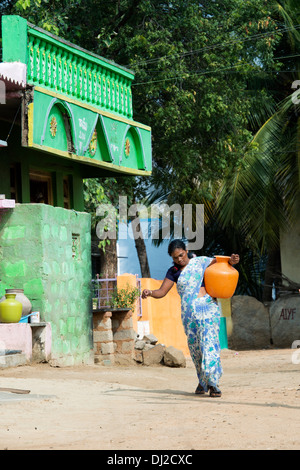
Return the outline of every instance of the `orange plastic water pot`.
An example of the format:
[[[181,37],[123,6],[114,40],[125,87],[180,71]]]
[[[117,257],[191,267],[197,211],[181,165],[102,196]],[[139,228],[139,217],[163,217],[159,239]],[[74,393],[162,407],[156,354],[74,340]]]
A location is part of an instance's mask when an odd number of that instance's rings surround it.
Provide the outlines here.
[[[204,276],[205,287],[207,292],[211,297],[218,298],[228,298],[232,297],[236,289],[238,281],[239,275],[238,271],[229,264],[230,257],[218,255],[219,256],[215,256],[217,262],[208,267],[205,271]]]

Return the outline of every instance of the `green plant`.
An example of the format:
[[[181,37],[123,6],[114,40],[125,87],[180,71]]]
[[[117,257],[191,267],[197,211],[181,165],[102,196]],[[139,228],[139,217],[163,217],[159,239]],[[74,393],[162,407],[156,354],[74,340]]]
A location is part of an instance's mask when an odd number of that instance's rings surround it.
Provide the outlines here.
[[[111,306],[115,308],[123,308],[132,310],[132,313],[134,310],[135,302],[140,295],[140,291],[139,288],[130,287],[127,283],[127,287],[119,289],[117,287],[114,291],[111,300]]]

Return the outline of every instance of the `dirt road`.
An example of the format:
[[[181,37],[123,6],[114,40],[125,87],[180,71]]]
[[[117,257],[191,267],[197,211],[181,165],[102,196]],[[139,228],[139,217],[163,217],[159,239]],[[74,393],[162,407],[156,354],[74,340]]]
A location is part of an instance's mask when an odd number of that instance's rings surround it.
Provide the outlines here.
[[[197,384],[194,368],[190,360],[185,369],[177,369],[160,366],[104,367],[99,365],[76,368],[53,368],[46,364],[19,367],[0,371],[0,387],[12,387],[30,390],[30,394],[19,396],[3,392],[0,399],[0,449],[64,449],[143,450],[240,449],[300,449],[300,364],[292,363],[292,350],[271,350],[239,352],[228,350],[221,351],[224,374],[220,385],[223,393],[221,399],[193,395]]]

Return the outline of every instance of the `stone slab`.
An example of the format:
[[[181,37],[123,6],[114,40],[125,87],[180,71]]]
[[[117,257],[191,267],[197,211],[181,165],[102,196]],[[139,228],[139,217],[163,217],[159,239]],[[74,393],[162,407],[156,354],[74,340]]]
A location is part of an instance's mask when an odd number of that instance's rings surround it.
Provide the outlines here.
[[[26,365],[28,363],[28,359],[27,359],[25,354],[21,353],[16,353],[18,354],[12,354],[1,356],[0,357],[0,369],[12,367],[17,367],[22,365]]]
[[[297,295],[288,295],[280,298],[271,304],[270,309],[270,318],[272,339],[274,347],[283,348],[291,348],[293,342],[300,340],[300,295],[296,294]]]
[[[0,406],[2,403],[13,402],[25,401],[44,400],[54,399],[57,397],[53,395],[49,395],[27,394],[18,394],[7,392],[0,392]]]
[[[144,365],[148,366],[150,365],[159,364],[163,358],[164,352],[166,347],[160,344],[157,344],[157,345],[150,349],[146,351],[143,351],[143,361]]]
[[[229,349],[239,350],[260,349],[270,347],[270,325],[268,308],[266,307],[254,297],[237,295],[232,298],[232,332],[228,339],[228,345]]]

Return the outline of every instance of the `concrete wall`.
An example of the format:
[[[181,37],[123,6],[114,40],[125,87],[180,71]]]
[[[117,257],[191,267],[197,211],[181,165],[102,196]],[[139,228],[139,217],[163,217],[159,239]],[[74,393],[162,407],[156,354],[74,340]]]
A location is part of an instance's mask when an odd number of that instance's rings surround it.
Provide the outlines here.
[[[32,358],[32,334],[30,325],[28,324],[16,323],[18,324],[11,323],[5,324],[0,323],[0,350],[20,350],[25,356],[27,361],[30,362]]]
[[[298,221],[290,232],[286,232],[281,234],[281,256],[282,272],[290,279],[295,282],[300,283],[300,271],[299,267],[300,263],[300,217]]]
[[[281,243],[280,242],[282,273],[290,279],[295,282],[300,283],[300,271],[299,267],[300,263],[300,202],[298,207],[295,211],[294,218],[295,221],[292,227],[293,228],[289,228],[285,231],[281,231],[280,237]]]
[[[52,362],[58,365],[71,365],[91,362],[93,357],[91,298],[90,284],[91,280],[91,252],[90,215],[42,204],[17,204],[15,209],[0,216],[0,296],[4,295],[6,288],[21,288],[32,303],[33,309],[39,309],[41,313],[41,321],[50,322],[52,331]]]

